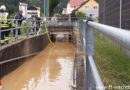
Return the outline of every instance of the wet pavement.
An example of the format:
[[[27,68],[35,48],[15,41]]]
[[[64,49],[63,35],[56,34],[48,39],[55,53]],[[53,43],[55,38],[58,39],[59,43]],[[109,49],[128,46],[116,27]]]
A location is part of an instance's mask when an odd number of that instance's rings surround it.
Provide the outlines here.
[[[75,48],[73,44],[66,42],[57,42],[53,48],[51,45],[49,45],[38,55],[32,58],[27,61],[21,66],[14,71],[9,74],[2,79],[2,84],[4,88],[4,90],[71,90],[72,76],[72,66],[74,58],[75,52]]]

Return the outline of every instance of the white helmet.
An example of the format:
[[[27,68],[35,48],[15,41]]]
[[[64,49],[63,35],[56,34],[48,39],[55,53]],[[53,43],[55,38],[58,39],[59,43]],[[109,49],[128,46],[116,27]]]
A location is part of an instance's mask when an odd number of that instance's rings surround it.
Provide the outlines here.
[[[6,10],[6,6],[5,5],[1,5],[0,9],[2,10]]]

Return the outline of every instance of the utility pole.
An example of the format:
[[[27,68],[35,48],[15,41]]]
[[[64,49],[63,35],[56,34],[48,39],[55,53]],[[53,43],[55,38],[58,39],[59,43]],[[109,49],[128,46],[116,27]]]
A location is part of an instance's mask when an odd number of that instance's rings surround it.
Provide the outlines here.
[[[46,0],[46,6],[47,4],[46,9],[46,16],[49,17],[49,0]]]
[[[122,0],[120,0],[120,28],[122,28]]]
[[[44,0],[44,17],[49,17],[49,0]]]
[[[44,1],[44,18],[45,16],[45,0]]]
[[[105,0],[104,0],[104,9],[103,20],[104,25],[105,23],[105,13],[106,5],[105,4],[106,4]]]

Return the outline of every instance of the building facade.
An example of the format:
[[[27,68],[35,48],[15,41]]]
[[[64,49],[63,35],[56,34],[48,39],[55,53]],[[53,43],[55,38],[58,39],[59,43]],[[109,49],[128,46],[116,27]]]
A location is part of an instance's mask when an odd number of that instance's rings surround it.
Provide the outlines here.
[[[19,10],[22,10],[23,12],[23,16],[26,17],[27,17],[27,10],[28,4],[20,2],[19,5]]]
[[[99,0],[99,22],[105,24],[110,25],[116,27],[122,28],[125,29],[130,29],[130,0],[103,0]],[[119,2],[121,1],[121,3]]]
[[[38,15],[39,18],[40,16],[40,7],[36,7],[30,6],[32,7],[28,7],[27,11],[27,15],[29,15],[26,17],[30,18],[34,16]]]
[[[71,6],[70,1],[67,5],[66,12],[66,14],[71,14],[71,12],[76,8],[72,7]]]
[[[67,5],[66,10],[66,14],[71,14],[73,10],[77,9],[85,0],[70,0]]]
[[[89,17],[91,13],[93,18],[97,18],[99,15],[99,4],[94,0],[89,0],[87,1],[86,1],[83,3],[81,5],[77,10],[80,12],[86,13],[85,14]]]

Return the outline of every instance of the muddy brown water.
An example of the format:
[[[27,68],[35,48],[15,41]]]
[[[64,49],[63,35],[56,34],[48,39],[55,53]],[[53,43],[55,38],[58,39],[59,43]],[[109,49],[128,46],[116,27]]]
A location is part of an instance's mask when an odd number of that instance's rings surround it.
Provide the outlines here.
[[[25,63],[14,71],[9,74],[2,79],[3,90],[71,90],[71,86],[72,80],[71,82],[72,76],[72,66],[74,58],[75,52],[75,48],[73,44],[72,43],[64,42],[57,42],[53,48],[51,45],[49,45],[39,54],[25,62]]]

